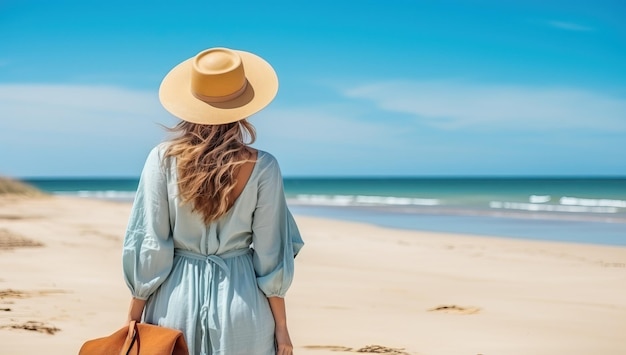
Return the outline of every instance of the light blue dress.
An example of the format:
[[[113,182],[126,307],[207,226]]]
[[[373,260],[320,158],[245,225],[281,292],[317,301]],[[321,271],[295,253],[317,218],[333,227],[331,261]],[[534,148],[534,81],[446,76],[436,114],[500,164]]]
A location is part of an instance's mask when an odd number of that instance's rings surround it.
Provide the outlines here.
[[[294,275],[294,257],[303,245],[297,226],[286,205],[279,165],[271,154],[260,151],[251,175],[244,189],[228,213],[216,221],[206,225],[199,214],[192,212],[189,204],[181,204],[178,194],[175,158],[162,159],[167,143],[161,143],[150,152],[142,173],[124,241],[123,254],[123,268],[126,281],[134,298],[147,300],[144,316],[144,322],[183,330],[191,354],[223,354],[228,355],[275,354],[274,335],[274,322],[267,298],[271,296],[284,297]]]

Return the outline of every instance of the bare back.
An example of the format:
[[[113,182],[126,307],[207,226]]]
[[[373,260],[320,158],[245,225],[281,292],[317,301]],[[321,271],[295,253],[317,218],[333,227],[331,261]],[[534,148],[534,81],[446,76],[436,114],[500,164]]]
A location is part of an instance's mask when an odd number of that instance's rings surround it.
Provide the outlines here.
[[[231,193],[230,198],[231,203],[229,209],[234,204],[243,191],[252,173],[255,166],[258,155],[258,151],[251,148],[247,148],[249,153],[247,159],[252,160],[245,163],[235,172],[236,178],[236,183],[234,188]]]

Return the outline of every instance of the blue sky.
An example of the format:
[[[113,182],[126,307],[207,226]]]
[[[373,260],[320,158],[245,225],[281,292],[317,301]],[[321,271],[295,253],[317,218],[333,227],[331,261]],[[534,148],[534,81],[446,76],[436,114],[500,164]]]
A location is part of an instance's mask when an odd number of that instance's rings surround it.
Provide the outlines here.
[[[177,122],[158,104],[157,91],[162,78],[172,66],[206,48],[220,46],[256,52],[273,64],[280,78],[279,96],[268,108],[250,119],[258,131],[257,147],[272,152],[280,161],[284,176],[397,176],[626,175],[626,3],[622,1],[370,1],[319,0],[314,2],[282,1],[14,1],[0,0],[0,174],[22,177],[45,176],[138,176],[148,151],[166,136],[159,124],[171,125]]]

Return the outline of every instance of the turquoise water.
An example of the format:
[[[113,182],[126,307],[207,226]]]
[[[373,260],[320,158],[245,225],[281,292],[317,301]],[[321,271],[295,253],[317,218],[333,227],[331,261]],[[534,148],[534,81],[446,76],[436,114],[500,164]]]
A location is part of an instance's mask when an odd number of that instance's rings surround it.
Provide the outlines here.
[[[139,179],[135,178],[47,178],[38,178],[36,179],[24,179],[22,180],[44,191],[55,194],[76,196],[90,198],[100,198],[116,200],[124,200],[131,201],[133,200]]]
[[[626,178],[285,178],[285,193],[292,210],[300,214],[371,223],[394,228],[564,241],[618,245],[626,245]],[[26,181],[44,190],[57,194],[127,201],[132,201],[138,180],[132,179],[31,179]]]
[[[298,204],[361,206],[429,207],[433,210],[461,210],[465,209],[499,211],[512,210],[534,212],[542,212],[579,213],[591,216],[595,215],[605,217],[626,218],[626,179],[589,179],[577,178],[561,179],[481,178],[443,178],[437,179],[398,178],[394,179],[285,179],[286,196]]]

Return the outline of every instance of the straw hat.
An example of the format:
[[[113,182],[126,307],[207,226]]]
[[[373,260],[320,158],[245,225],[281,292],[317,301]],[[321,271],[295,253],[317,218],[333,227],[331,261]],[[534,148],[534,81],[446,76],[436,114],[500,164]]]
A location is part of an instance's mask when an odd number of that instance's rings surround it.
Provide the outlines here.
[[[165,109],[180,119],[194,123],[203,124],[223,124],[237,121],[248,117],[264,108],[272,101],[278,91],[278,80],[275,72],[269,63],[258,56],[248,52],[223,48],[210,48],[179,64],[166,75],[161,84],[159,92],[159,99]]]

